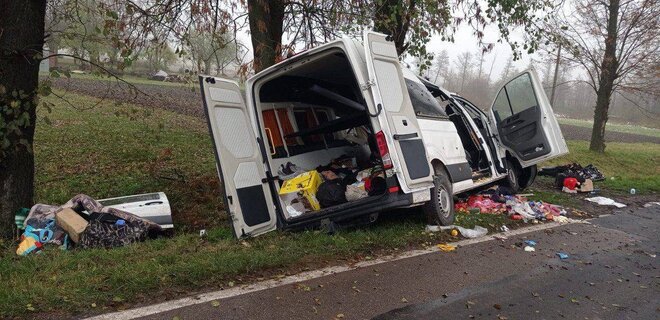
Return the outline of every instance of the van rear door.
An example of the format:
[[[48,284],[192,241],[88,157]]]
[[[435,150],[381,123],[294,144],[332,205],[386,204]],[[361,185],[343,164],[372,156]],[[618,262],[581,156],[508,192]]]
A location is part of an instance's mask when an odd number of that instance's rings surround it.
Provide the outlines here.
[[[527,167],[552,158],[568,153],[568,149],[553,111],[536,73],[532,68],[521,73],[505,84],[499,91],[490,109],[490,115],[497,128],[500,142],[507,149],[518,159],[522,167]]]
[[[237,83],[229,80],[200,75],[199,79],[206,113],[215,151],[216,159],[219,175],[224,187],[225,195],[224,202],[233,224],[234,233],[238,237],[255,236],[276,229],[276,214],[271,191],[267,182],[264,166],[264,158],[247,110]]]
[[[432,171],[426,153],[420,129],[407,89],[394,43],[387,40],[384,34],[366,31],[364,35],[366,60],[369,78],[369,84],[377,110],[381,114],[379,118],[398,179],[404,192],[408,193],[430,188],[432,184]]]

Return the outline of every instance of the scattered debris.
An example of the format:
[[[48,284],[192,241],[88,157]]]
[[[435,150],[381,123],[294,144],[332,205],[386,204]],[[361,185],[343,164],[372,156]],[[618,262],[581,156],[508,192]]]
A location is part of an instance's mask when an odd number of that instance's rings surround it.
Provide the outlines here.
[[[569,257],[569,255],[565,253],[561,252],[557,252],[556,254],[560,259],[565,260],[563,259],[568,259]]]
[[[598,197],[586,198],[585,199],[585,200],[596,203],[600,205],[605,205],[614,206],[618,208],[622,208],[627,206],[626,205],[615,201],[615,200],[608,198],[600,196],[596,196]]]
[[[450,252],[455,251],[457,247],[453,245],[449,244],[438,244],[437,246],[441,251],[446,252]]]
[[[489,231],[485,228],[480,226],[475,226],[475,228],[473,229],[466,228],[459,226],[453,225],[449,225],[451,226],[439,226],[440,231],[441,230],[452,230],[452,236],[453,234],[454,236],[453,231],[456,230],[463,236],[467,238],[476,238],[481,237],[487,234],[488,232]]]
[[[17,255],[24,255],[40,251],[45,244],[53,244],[58,246],[62,249],[69,249],[69,239],[82,248],[110,248],[122,246],[141,241],[152,235],[158,234],[163,229],[159,225],[136,215],[110,206],[104,206],[99,202],[86,195],[79,194],[63,205],[58,207],[49,205],[37,204],[32,207],[24,221],[25,231],[21,237],[21,241],[17,250]]]
[[[660,206],[660,202],[648,202],[643,205],[644,208],[646,208],[654,206]]]
[[[535,250],[535,248],[531,246],[525,246],[524,249],[525,252],[534,252]]]
[[[523,242],[529,246],[534,247],[535,247],[537,243],[536,241],[532,240],[526,240]]]

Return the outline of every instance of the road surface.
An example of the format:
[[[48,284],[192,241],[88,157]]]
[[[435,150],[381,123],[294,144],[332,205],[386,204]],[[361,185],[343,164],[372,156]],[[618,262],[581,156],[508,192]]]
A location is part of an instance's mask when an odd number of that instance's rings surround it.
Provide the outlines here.
[[[592,220],[588,223],[577,223],[511,237],[505,240],[492,240],[460,247],[454,252],[435,252],[325,276],[314,279],[222,299],[192,305],[147,316],[141,319],[350,319],[472,319],[658,319],[660,315],[660,275],[657,257],[660,207],[630,210]],[[518,244],[528,238],[538,243],[535,252],[525,252]],[[569,258],[561,261],[556,255],[557,251],[567,253]]]

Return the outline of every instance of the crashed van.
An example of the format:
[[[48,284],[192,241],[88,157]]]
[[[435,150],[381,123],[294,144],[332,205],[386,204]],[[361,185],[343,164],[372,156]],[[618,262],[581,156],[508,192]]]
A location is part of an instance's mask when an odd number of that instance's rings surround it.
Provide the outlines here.
[[[400,64],[394,44],[383,34],[366,31],[363,42],[354,39],[342,38],[293,56],[256,74],[245,83],[245,97],[238,84],[232,81],[210,76],[199,76],[206,113],[215,151],[219,176],[223,183],[226,207],[236,236],[240,238],[256,236],[277,229],[293,229],[317,226],[332,226],[353,221],[374,222],[380,213],[387,210],[420,206],[430,218],[441,224],[452,224],[454,217],[453,195],[498,182],[506,183],[515,191],[525,188],[535,179],[537,163],[565,154],[568,150],[554,114],[536,73],[532,70],[517,75],[499,90],[487,113],[467,100],[418,77]]]

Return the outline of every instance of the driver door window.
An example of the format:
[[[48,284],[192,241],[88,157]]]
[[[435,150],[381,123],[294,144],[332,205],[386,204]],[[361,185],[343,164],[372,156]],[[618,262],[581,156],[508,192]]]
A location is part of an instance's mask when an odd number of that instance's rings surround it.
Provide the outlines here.
[[[514,79],[508,83],[500,90],[493,106],[493,109],[496,120],[499,122],[514,115],[518,114],[525,110],[538,106],[538,102],[535,94],[529,73],[525,73]]]

